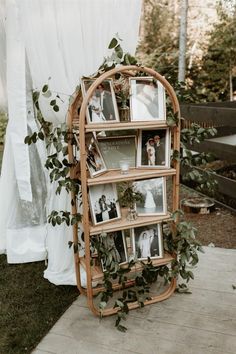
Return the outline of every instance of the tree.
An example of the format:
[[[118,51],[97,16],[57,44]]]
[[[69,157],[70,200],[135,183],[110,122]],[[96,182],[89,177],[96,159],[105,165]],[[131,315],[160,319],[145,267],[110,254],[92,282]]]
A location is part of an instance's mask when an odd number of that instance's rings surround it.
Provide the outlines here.
[[[199,71],[198,78],[195,78],[198,88],[198,93],[201,97],[202,100],[211,101],[220,101],[229,100],[232,96],[232,89],[233,77],[236,70],[236,4],[232,5],[230,9],[226,7],[220,2],[218,5],[218,11],[219,21],[214,26],[212,30],[209,34],[209,45],[206,54],[202,60],[202,69]]]

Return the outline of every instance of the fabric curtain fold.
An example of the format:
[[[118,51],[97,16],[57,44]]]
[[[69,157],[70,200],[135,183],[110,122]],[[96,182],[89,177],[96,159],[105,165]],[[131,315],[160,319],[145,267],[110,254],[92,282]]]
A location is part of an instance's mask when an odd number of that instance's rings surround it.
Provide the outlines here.
[[[16,80],[19,90],[15,97],[15,102],[10,100],[9,107],[12,118],[14,113],[14,104],[18,111],[16,116],[9,125],[7,132],[7,146],[13,141],[20,144],[27,133],[26,128],[28,119],[28,129],[34,130],[31,115],[27,113],[25,71],[27,71],[23,65],[23,58],[26,53],[32,78],[32,88],[40,91],[44,84],[48,84],[53,95],[48,99],[42,96],[40,100],[41,107],[46,119],[51,121],[55,126],[61,122],[65,122],[69,99],[80,82],[80,78],[95,72],[109,52],[107,48],[112,37],[117,33],[122,39],[122,46],[124,50],[134,54],[138,38],[139,23],[141,11],[141,0],[36,0],[32,1],[24,0],[6,0],[10,5],[15,4],[12,14],[8,11],[9,22],[17,12],[18,24],[8,28],[7,40],[10,33],[16,37],[17,25],[19,25],[18,34],[22,35],[16,45],[20,54],[15,56],[15,60],[19,59],[20,63],[16,70]],[[38,181],[42,196],[46,195],[46,213],[42,212],[31,234],[27,232],[22,224],[21,230],[26,236],[25,251],[30,244],[34,255],[34,246],[32,242],[39,239],[40,256],[35,254],[35,261],[45,256],[45,245],[43,250],[43,244],[46,240],[48,256],[48,267],[44,276],[56,284],[75,284],[75,278],[73,256],[72,251],[68,247],[68,241],[72,239],[72,229],[67,227],[52,227],[45,222],[46,214],[54,209],[66,210],[69,206],[68,201],[70,196],[63,194],[55,196],[55,185],[49,185],[46,174],[42,174],[45,184]],[[3,165],[3,176],[0,187],[2,192],[6,187],[12,197],[17,188],[20,195],[20,200],[28,200],[29,194],[28,185],[20,185],[18,175],[18,185],[14,182],[21,165],[26,173],[22,181],[34,180],[34,174],[27,161],[31,161],[31,153],[25,149],[21,155],[12,147],[12,156],[6,149]],[[2,233],[2,228],[9,228],[6,214],[4,219],[0,220],[0,249],[7,245],[11,248],[11,261],[22,259],[24,252],[20,247],[21,237],[14,232],[6,241]],[[38,154],[42,163],[36,162],[34,167],[41,175],[45,157],[42,149],[37,148],[33,154]],[[61,110],[56,114],[49,106],[49,101],[58,95],[60,98],[58,102]],[[32,186],[31,202],[33,203],[38,192],[34,181]],[[11,178],[10,183],[6,180],[9,165],[13,165],[10,172]],[[8,74],[13,76],[14,71],[13,62],[9,61],[9,69],[13,70]],[[15,85],[9,85],[8,94],[12,95]],[[12,162],[8,163],[7,158],[14,156],[15,170]],[[44,209],[45,201],[41,198],[39,208]],[[14,254],[14,237],[17,241]],[[26,195],[22,198],[24,187]],[[17,257],[18,250],[22,257]],[[20,132],[18,124],[22,125]],[[10,202],[14,204],[13,198]],[[0,205],[1,210],[4,205]],[[22,68],[21,72],[17,71]]]

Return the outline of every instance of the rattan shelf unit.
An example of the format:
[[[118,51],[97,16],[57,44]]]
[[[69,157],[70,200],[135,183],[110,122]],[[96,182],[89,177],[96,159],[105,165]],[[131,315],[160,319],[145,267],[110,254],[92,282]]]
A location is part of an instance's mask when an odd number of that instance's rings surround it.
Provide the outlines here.
[[[139,216],[135,221],[127,221],[125,214],[125,210],[121,210],[121,219],[101,225],[92,226],[89,217],[88,186],[126,181],[138,180],[159,177],[172,176],[172,199],[173,211],[179,208],[179,162],[175,160],[173,168],[157,169],[134,168],[130,170],[128,175],[123,175],[117,170],[111,170],[101,175],[92,178],[88,177],[86,164],[87,156],[85,144],[85,136],[87,132],[135,129],[148,129],[168,128],[167,124],[165,120],[128,122],[121,122],[98,124],[86,124],[86,112],[88,103],[95,89],[105,80],[115,76],[115,74],[129,72],[131,76],[138,72],[145,73],[157,80],[161,82],[169,96],[174,113],[179,112],[179,103],[172,87],[167,80],[155,71],[149,68],[136,66],[121,66],[113,69],[103,74],[95,80],[88,90],[86,95],[83,100],[80,110],[80,114],[78,117],[78,95],[74,100],[69,109],[68,118],[69,131],[79,133],[80,164],[79,168],[73,165],[70,170],[70,175],[73,179],[78,172],[81,182],[83,213],[82,221],[83,225],[85,245],[85,257],[80,258],[78,251],[74,254],[77,284],[79,291],[87,296],[88,305],[93,313],[100,316],[101,312],[94,303],[93,296],[103,289],[102,285],[103,273],[100,267],[91,266],[90,257],[90,237],[101,232],[111,232],[160,222],[170,219],[170,213],[159,216]],[[163,293],[152,297],[143,304],[147,305],[169,298],[176,288],[176,279],[173,279],[167,288]],[[179,124],[171,128],[172,142],[172,149],[179,151],[180,147],[180,135]],[[165,265],[171,262],[175,256],[165,253],[163,258],[152,261],[155,266]],[[87,279],[87,284],[86,289],[81,286],[80,270],[81,265],[86,271]],[[106,308],[102,313],[103,316],[111,315],[117,313],[120,308]],[[76,223],[73,227],[73,240],[74,244],[78,244],[78,226]],[[68,146],[70,162],[74,162],[73,149],[73,145],[69,142]],[[130,273],[136,272],[141,270],[141,263],[137,263]],[[135,302],[129,304],[129,309],[133,309],[139,307],[139,303]],[[73,203],[72,210],[72,214],[77,214],[77,204]],[[132,286],[134,281],[131,279],[127,280],[126,286]],[[120,284],[114,282],[113,289],[120,289]],[[93,289],[93,286],[95,280],[102,284]],[[72,200],[76,199],[72,191]]]

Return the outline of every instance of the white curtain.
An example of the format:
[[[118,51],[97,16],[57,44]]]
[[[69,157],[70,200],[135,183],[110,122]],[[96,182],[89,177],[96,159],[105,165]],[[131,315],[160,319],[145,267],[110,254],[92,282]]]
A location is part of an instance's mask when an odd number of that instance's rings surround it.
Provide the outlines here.
[[[5,0],[1,0],[0,3],[0,112],[2,111],[6,111],[7,107],[7,103],[6,84],[6,38],[5,23],[6,13],[5,4]]]
[[[16,22],[8,26],[8,31],[17,37],[17,44],[20,55],[12,52],[7,54],[12,57],[7,59],[9,76],[13,69],[17,59],[17,69],[21,74],[17,75],[15,84],[19,91],[14,97],[16,106],[23,108],[18,113],[17,121],[22,125],[19,135],[22,140],[27,128],[27,107],[26,82],[24,54],[21,45],[25,48],[31,74],[33,88],[40,90],[44,84],[48,83],[53,95],[60,94],[60,111],[56,114],[48,105],[48,100],[41,97],[41,108],[47,119],[57,124],[64,121],[70,96],[80,82],[80,77],[91,74],[96,71],[108,53],[107,47],[112,37],[117,33],[123,39],[122,46],[124,50],[134,54],[137,43],[141,8],[141,0],[36,0],[32,1],[24,0],[7,0],[8,6],[12,8],[13,13],[8,12],[9,17],[14,16],[14,10]],[[68,241],[72,238],[71,231],[68,227],[58,227],[54,228],[42,222],[43,216],[37,223],[37,227],[46,229],[39,231],[43,239],[47,238],[48,268],[45,273],[45,277],[56,284],[74,284],[75,280],[72,250],[68,250]],[[10,195],[14,196],[14,191],[18,189],[21,201],[25,199],[33,204],[35,191],[32,185],[32,174],[27,161],[31,164],[30,153],[21,140],[21,150],[23,156],[15,155],[14,146],[15,142],[12,138],[10,147],[6,150],[7,158],[3,165],[4,175],[12,175],[10,182],[2,178],[1,193],[7,190]],[[47,184],[47,213],[54,209],[64,210],[69,208],[69,196],[63,194],[59,197],[54,194],[55,186]],[[9,243],[7,216],[0,225],[0,248],[6,248],[8,255],[14,247],[14,243]],[[15,115],[11,114],[12,120],[11,130],[8,129],[7,140],[13,128],[18,129]],[[31,252],[30,247],[21,258],[21,262],[27,261]],[[31,239],[35,240],[40,237],[33,232],[28,239],[27,244],[30,245]],[[21,172],[25,177],[23,185],[17,168],[21,162]],[[38,172],[43,173],[41,164],[37,163]],[[37,148],[38,155],[42,159],[42,149]],[[44,201],[41,199],[41,208],[44,208]],[[19,27],[18,33],[16,34],[16,23]],[[11,160],[11,168],[9,172],[9,160]],[[5,207],[2,202],[0,212]],[[19,231],[26,232],[22,226]],[[47,177],[42,174],[43,178],[46,182]],[[41,188],[41,180],[37,183]],[[14,105],[11,100],[9,107]],[[18,262],[17,255],[14,259]],[[12,93],[8,89],[8,95]],[[28,118],[28,130],[30,128]],[[14,262],[13,256],[10,262]],[[24,165],[22,162],[24,156]]]

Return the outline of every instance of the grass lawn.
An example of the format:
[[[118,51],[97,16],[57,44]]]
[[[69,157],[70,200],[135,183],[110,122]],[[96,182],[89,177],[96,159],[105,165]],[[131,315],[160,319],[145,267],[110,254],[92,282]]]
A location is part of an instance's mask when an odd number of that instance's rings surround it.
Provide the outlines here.
[[[55,286],[43,278],[43,272],[45,268],[44,262],[39,262],[15,265],[11,265],[7,264],[6,255],[0,255],[0,350],[1,354],[16,354],[30,353],[39,342],[79,294],[76,286]]]

